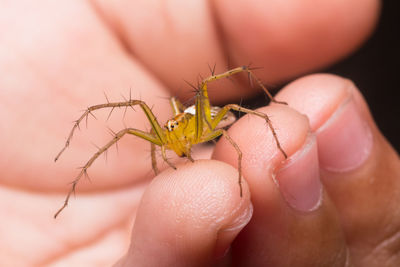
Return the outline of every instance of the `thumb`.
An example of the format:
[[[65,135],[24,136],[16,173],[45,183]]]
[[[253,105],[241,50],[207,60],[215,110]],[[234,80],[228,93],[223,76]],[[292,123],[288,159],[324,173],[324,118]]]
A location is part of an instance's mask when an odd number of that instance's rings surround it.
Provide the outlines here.
[[[218,258],[222,257],[229,248],[232,241],[241,230],[249,221],[252,215],[252,208],[247,183],[243,183],[243,197],[239,197],[238,174],[234,168],[224,163],[216,161],[203,160],[178,166],[177,170],[169,169],[156,177],[145,192],[138,210],[132,234],[131,246],[125,257],[118,262],[116,266],[208,266]]]

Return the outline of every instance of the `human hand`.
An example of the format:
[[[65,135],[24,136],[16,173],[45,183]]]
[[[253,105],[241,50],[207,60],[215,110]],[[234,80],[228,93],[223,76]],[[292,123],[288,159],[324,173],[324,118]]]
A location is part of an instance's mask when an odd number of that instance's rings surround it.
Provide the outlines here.
[[[251,116],[243,118],[230,128],[229,133],[238,144],[244,154],[242,169],[250,190],[245,191],[243,199],[239,197],[234,171],[218,161],[199,161],[179,167],[178,171],[168,170],[155,178],[146,191],[138,211],[133,231],[131,248],[126,257],[118,266],[153,266],[162,261],[167,266],[209,266],[208,260],[228,252],[223,261],[231,257],[234,266],[398,266],[398,228],[400,221],[397,210],[400,166],[399,157],[376,128],[365,102],[357,89],[350,81],[333,75],[318,74],[305,77],[290,84],[278,94],[278,100],[287,101],[290,107],[275,105],[261,109],[273,118],[282,144],[291,157],[284,163],[271,135],[267,134],[265,122]],[[213,158],[237,166],[237,156],[230,144],[222,138],[216,146]],[[248,192],[255,210],[253,216]],[[294,111],[291,107],[306,115],[307,118]]]
[[[204,3],[188,2],[186,7],[165,4],[161,9],[158,4],[131,2],[106,7],[110,3],[43,3],[39,6],[28,2],[8,3],[0,16],[1,34],[1,72],[3,76],[0,82],[2,147],[3,155],[0,160],[2,168],[2,246],[0,258],[3,265],[36,265],[55,264],[93,266],[108,265],[117,259],[130,243],[129,234],[139,201],[151,175],[147,143],[133,138],[121,139],[118,157],[110,150],[107,165],[99,160],[88,172],[94,184],[84,181],[78,186],[78,196],[55,222],[51,216],[62,203],[67,183],[71,181],[76,173],[75,166],[81,166],[96,149],[89,143],[104,144],[110,137],[107,132],[99,130],[108,114],[96,114],[99,120],[90,119],[86,138],[79,134],[74,138],[70,149],[56,165],[50,163],[62,145],[61,137],[65,137],[73,119],[80,115],[77,111],[89,105],[105,102],[102,90],[113,100],[120,100],[120,93],[132,86],[133,96],[154,105],[154,112],[162,123],[170,116],[168,102],[160,98],[172,94],[188,97],[186,92],[182,93],[183,79],[193,81],[199,73],[207,76],[207,63],[214,63],[223,71],[228,57],[232,66],[253,62],[257,66],[266,67],[258,74],[263,81],[273,82],[326,65],[350,52],[367,36],[374,24],[377,10],[377,1],[348,2],[320,7],[322,12],[312,13],[313,8],[300,0],[295,13],[276,2],[261,8],[263,4],[217,2],[210,8]],[[180,167],[176,172],[166,171],[152,182],[145,196],[139,210],[133,231],[134,243],[125,260],[131,260],[130,255],[151,255],[142,260],[155,260],[159,266],[174,261],[176,266],[189,265],[188,260],[195,266],[209,261],[229,244],[240,229],[236,229],[216,245],[216,231],[232,224],[241,213],[249,214],[249,191],[241,200],[237,193],[237,185],[231,167],[214,161],[201,161]],[[190,190],[186,193],[208,194],[215,205],[214,216],[202,221],[207,227],[214,223],[205,236],[195,221],[183,221],[192,235],[197,228],[197,234],[205,243],[189,244],[192,239],[166,228],[157,227],[157,222],[174,223],[169,215],[185,216],[180,218],[196,219],[193,213],[210,204],[205,198],[187,199],[191,194],[183,195],[181,199],[174,199],[176,209],[162,210],[163,198],[147,198],[152,192],[161,193],[162,187],[166,197],[173,197],[167,189],[181,188]],[[296,152],[308,127],[303,118],[290,111],[275,112],[271,109],[271,117],[282,135],[282,141],[291,155]],[[230,83],[226,83],[211,91],[211,99],[218,101],[225,101],[255,93],[231,88]],[[125,121],[138,127],[148,124],[140,112],[130,112]],[[252,192],[252,176],[244,172],[245,178],[249,181],[255,214],[248,231],[257,220],[256,192]],[[300,128],[295,132],[284,128],[284,116],[294,117]],[[121,120],[115,113],[107,124],[114,129],[123,128]],[[184,240],[181,252],[170,246],[169,237]],[[161,250],[149,245],[149,239],[175,251]],[[214,155],[218,159],[227,161],[219,151],[222,141]],[[293,141],[284,135],[286,131],[299,137]],[[245,252],[234,256],[255,260]],[[189,18],[202,27],[194,28],[188,22]],[[219,28],[215,28],[212,20],[215,14]],[[152,263],[142,261],[135,264],[145,266]],[[141,221],[151,232],[140,228]],[[157,233],[163,234],[163,240],[155,238]],[[333,25],[328,18],[338,19]],[[321,210],[329,209],[323,202]],[[357,11],[358,16],[346,16]],[[267,185],[266,190],[277,190]],[[227,213],[223,221],[219,216]],[[212,174],[205,176],[212,167]],[[193,186],[194,178],[199,182]],[[166,186],[172,182],[175,187]],[[249,168],[244,162],[243,169]]]

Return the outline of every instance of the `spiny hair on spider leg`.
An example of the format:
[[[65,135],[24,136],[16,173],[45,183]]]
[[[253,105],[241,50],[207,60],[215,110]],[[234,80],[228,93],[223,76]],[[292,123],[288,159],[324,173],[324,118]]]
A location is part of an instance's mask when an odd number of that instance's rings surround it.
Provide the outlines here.
[[[114,138],[116,137],[117,133],[112,130],[109,126],[106,126],[111,136]]]
[[[99,150],[102,149],[92,141],[89,142]]]
[[[88,119],[89,115],[90,115],[97,120],[97,117],[91,112],[90,108],[87,108],[87,114],[85,116],[85,125],[87,129],[88,127]]]
[[[88,112],[88,115],[90,115],[97,120],[97,118],[92,112],[88,106],[88,110],[87,108]]]
[[[256,67],[258,66],[252,67],[250,66],[254,63],[250,63],[246,66],[242,66],[248,70],[253,71],[251,70],[256,70],[263,69],[265,68],[260,66]]]
[[[91,184],[92,182],[92,181],[89,175],[88,174],[87,170],[86,168],[83,172],[84,178],[86,178]]]
[[[108,121],[111,116],[112,113],[115,107],[112,107],[112,108],[107,117],[106,122]]]
[[[192,104],[196,98],[196,95],[191,94],[191,97],[182,103],[183,106],[187,107],[191,105],[192,105]]]
[[[125,98],[126,97],[121,94],[122,98],[126,101],[124,102],[132,102],[133,100],[131,97],[131,91],[130,93],[129,100]],[[130,107],[135,111],[136,111],[131,103],[129,106]],[[128,106],[125,106],[124,116],[125,116],[126,110]],[[142,101],[141,98],[140,101]]]
[[[183,81],[186,83],[196,91],[199,89],[192,84],[186,80]]]
[[[105,91],[103,91],[103,93],[106,99],[107,103],[110,103],[109,99]]]
[[[215,62],[212,69],[211,66],[208,64],[207,63],[210,72],[213,77],[215,74],[216,64]]]
[[[169,101],[171,98],[172,97],[168,96],[155,95],[155,98],[161,99]]]
[[[197,79],[198,87],[200,85],[200,81],[203,81],[204,79],[200,73],[198,75],[198,81]]]
[[[80,126],[79,120],[74,120],[76,121],[73,121],[74,126],[72,127],[75,127],[79,129],[79,131],[80,129],[81,131]]]

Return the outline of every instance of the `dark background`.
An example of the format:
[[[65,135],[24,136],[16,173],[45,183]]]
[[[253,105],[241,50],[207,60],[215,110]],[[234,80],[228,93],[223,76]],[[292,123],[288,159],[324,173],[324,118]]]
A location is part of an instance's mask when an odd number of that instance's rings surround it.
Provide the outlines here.
[[[385,136],[398,152],[400,151],[400,51],[400,15],[399,4],[397,0],[387,0],[383,2],[382,12],[379,23],[373,35],[359,50],[346,59],[331,67],[325,70],[327,72],[337,74],[353,80],[365,97],[369,105],[378,126]]]

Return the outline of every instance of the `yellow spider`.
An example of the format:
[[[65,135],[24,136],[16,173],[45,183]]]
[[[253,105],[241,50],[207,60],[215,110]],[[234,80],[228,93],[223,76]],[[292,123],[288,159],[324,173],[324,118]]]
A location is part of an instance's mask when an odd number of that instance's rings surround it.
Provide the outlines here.
[[[213,140],[222,135],[227,139],[237,152],[238,156],[238,182],[240,190],[240,196],[242,196],[241,173],[241,165],[242,153],[237,145],[223,128],[233,123],[235,119],[234,115],[229,111],[234,110],[258,116],[264,119],[270,128],[278,148],[287,159],[287,155],[281,146],[276,133],[268,116],[261,112],[245,108],[235,104],[230,104],[220,107],[211,106],[208,95],[207,84],[213,81],[231,76],[238,73],[247,72],[250,80],[254,79],[273,102],[283,104],[287,103],[276,101],[257,77],[253,73],[249,66],[241,66],[220,74],[214,74],[214,70],[212,70],[212,75],[205,79],[201,82],[198,89],[196,88],[195,104],[187,108],[176,99],[172,97],[170,101],[174,113],[174,117],[168,120],[162,128],[151,110],[146,103],[140,100],[131,100],[127,101],[102,104],[89,107],[75,123],[71,131],[63,148],[56,157],[55,162],[69,145],[74,132],[78,128],[81,121],[95,110],[106,108],[126,107],[138,105],[140,106],[151,124],[151,128],[150,132],[146,132],[133,128],[125,128],[114,134],[114,138],[96,152],[82,168],[80,172],[73,182],[62,207],[54,214],[55,219],[68,204],[70,196],[75,190],[77,184],[83,175],[87,175],[87,170],[97,158],[126,134],[131,134],[151,142],[151,153],[152,167],[156,175],[158,172],[155,151],[156,145],[161,147],[161,151],[163,159],[171,168],[177,169],[167,158],[166,153],[166,149],[173,150],[179,157],[186,157],[193,162],[191,155],[191,147],[197,144],[206,142]]]

